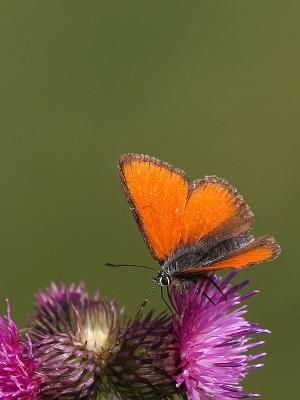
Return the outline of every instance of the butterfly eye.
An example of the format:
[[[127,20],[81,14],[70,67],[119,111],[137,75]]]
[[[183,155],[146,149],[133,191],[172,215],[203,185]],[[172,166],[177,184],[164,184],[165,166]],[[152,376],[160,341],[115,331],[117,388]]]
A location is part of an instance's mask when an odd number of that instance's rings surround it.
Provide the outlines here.
[[[170,283],[170,277],[168,275],[164,275],[160,277],[160,281],[159,282],[161,286],[168,286]]]

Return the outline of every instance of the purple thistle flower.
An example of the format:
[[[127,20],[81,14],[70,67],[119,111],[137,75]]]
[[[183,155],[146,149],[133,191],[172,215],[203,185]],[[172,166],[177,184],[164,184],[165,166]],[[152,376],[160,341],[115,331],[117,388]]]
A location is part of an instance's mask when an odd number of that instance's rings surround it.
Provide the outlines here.
[[[199,280],[197,284],[193,285],[185,292],[180,292],[174,287],[172,291],[175,304],[178,311],[178,318],[173,318],[174,333],[180,349],[180,373],[176,376],[177,386],[184,384],[188,392],[188,400],[227,400],[256,397],[257,394],[244,394],[240,383],[250,370],[260,367],[264,364],[255,362],[266,354],[249,355],[248,351],[255,347],[262,345],[263,341],[250,342],[250,334],[271,333],[267,330],[259,328],[257,324],[248,322],[244,317],[246,306],[239,306],[243,301],[258,292],[252,291],[243,295],[237,292],[250,281],[246,280],[235,286],[231,286],[231,281],[237,272],[233,272],[224,279],[214,276],[213,278],[219,289],[204,277]],[[226,295],[226,300],[220,291]]]
[[[37,311],[32,321],[33,351],[40,364],[39,370],[45,379],[41,387],[39,399],[43,400],[55,398],[64,399],[95,399],[99,391],[106,391],[106,383],[103,377],[103,371],[110,356],[115,350],[120,327],[120,320],[121,314],[117,305],[112,301],[100,299],[98,292],[90,299],[83,284],[67,286],[63,282],[59,288],[54,283],[45,293],[39,292],[37,295],[38,303],[36,307]]]
[[[36,308],[37,312],[33,317],[33,327],[37,330],[44,333],[52,333],[65,332],[66,326],[67,325],[72,323],[73,307],[85,308],[89,302],[93,301],[97,302],[99,298],[99,293],[95,292],[94,296],[90,300],[83,281],[79,285],[72,284],[67,287],[62,280],[60,286],[56,286],[56,284],[52,282],[49,288],[46,289],[45,292],[39,291],[36,294],[37,301]]]
[[[171,398],[177,391],[175,378],[179,356],[178,349],[173,337],[171,318],[161,314],[154,319],[151,312],[144,319],[139,313],[133,321],[126,320],[114,302],[100,299],[97,292],[90,300],[83,283],[77,286],[73,285],[67,286],[62,282],[58,288],[54,283],[44,292],[37,292],[36,314],[32,318],[32,330],[34,345],[34,352],[40,363],[40,371],[45,378],[39,398],[43,400],[55,398],[66,399],[80,398],[85,399],[95,399],[100,392],[117,399],[125,398],[150,400]]]
[[[32,352],[32,346],[30,338],[26,334],[26,340],[22,341],[20,337],[20,330],[11,318],[9,302],[7,300],[7,315],[0,318],[0,398],[4,400],[36,400],[42,380],[37,371],[38,364],[34,358]]]
[[[175,343],[172,328],[171,318],[163,313],[153,318],[153,313],[149,312],[145,318],[142,318],[142,314],[138,313],[135,319],[127,325],[123,333],[119,338],[119,348],[110,361],[108,365],[108,375],[114,387],[114,391],[116,395],[123,399],[146,400],[171,399],[178,391],[174,377],[177,373],[177,367],[179,360],[179,355],[177,343]]]
[[[37,311],[32,321],[33,353],[39,363],[39,372],[44,379],[40,387],[39,400],[58,398],[64,400],[77,398],[86,399],[95,399],[102,393],[117,399],[149,400],[173,398],[174,394],[187,394],[189,400],[227,400],[256,397],[256,394],[244,394],[240,383],[250,370],[263,365],[255,362],[266,354],[249,355],[249,350],[265,343],[261,341],[250,343],[250,335],[269,332],[248,321],[244,318],[247,306],[241,306],[241,302],[258,292],[252,291],[242,295],[238,293],[248,282],[247,280],[233,287],[231,282],[235,272],[222,279],[214,276],[214,284],[204,277],[186,290],[180,291],[173,287],[172,292],[177,313],[172,326],[171,318],[163,314],[154,317],[151,311],[145,318],[140,312],[132,322],[124,319],[117,305],[112,301],[100,299],[98,292],[90,299],[83,284],[67,286],[63,283],[58,287],[53,283],[47,291],[37,293],[38,303],[36,307]]]

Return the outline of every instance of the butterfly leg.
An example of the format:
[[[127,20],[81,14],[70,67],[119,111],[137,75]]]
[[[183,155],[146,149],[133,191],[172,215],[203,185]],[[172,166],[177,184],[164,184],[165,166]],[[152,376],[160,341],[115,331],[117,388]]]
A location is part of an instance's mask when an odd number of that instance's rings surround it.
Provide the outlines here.
[[[208,300],[211,304],[216,305],[216,303],[212,300],[210,296],[208,296],[207,292],[211,284],[212,283],[208,280],[205,280],[205,282],[202,286],[202,287],[197,289],[197,293],[201,296],[202,296]],[[204,280],[205,279],[208,277],[204,276]]]
[[[203,291],[202,296],[204,296],[211,304],[216,305],[216,303],[204,292]]]
[[[224,301],[228,300],[227,299],[227,297],[226,293],[224,293],[217,283],[215,281],[213,278],[213,275],[206,275],[205,277],[219,292],[222,296]]]
[[[170,311],[172,315],[173,317],[174,315],[174,313],[172,309],[166,300],[165,300],[163,292],[163,288],[161,285],[161,297],[163,301],[166,305]],[[170,295],[169,292],[168,287],[167,289],[168,297],[172,307],[174,308],[174,306]]]

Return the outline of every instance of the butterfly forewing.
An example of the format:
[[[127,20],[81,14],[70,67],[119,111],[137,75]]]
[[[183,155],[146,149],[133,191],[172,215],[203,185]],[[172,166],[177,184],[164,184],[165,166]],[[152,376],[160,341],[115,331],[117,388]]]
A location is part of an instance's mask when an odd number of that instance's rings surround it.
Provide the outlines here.
[[[193,183],[190,188],[190,194],[187,203],[184,220],[181,243],[186,246],[194,242],[198,242],[207,237],[213,238],[216,244],[228,238],[244,234],[250,229],[253,219],[253,214],[249,207],[234,187],[233,187],[226,181],[215,176],[207,176]]]
[[[122,156],[119,162],[119,171],[124,189],[126,193],[132,212],[151,251],[155,259],[162,263],[165,259],[169,257],[178,246],[180,242],[184,213],[189,187],[188,180],[183,172],[174,168],[169,165],[149,156],[133,154],[127,154]]]

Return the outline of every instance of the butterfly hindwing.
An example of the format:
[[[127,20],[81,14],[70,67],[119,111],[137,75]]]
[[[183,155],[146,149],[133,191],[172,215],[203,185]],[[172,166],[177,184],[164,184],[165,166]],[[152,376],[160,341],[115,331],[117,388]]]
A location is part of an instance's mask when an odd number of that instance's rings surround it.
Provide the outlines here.
[[[119,172],[126,195],[131,209],[145,240],[155,259],[161,263],[177,248],[180,242],[185,207],[189,188],[189,184],[184,172],[174,168],[168,164],[162,162],[155,158],[143,155],[129,153],[122,156],[119,162]]]
[[[183,274],[184,275],[186,270],[198,270],[215,263],[223,259],[249,245],[255,238],[251,235],[240,235],[240,236],[224,240],[220,243],[214,245],[210,243],[206,243],[202,240],[186,248],[180,248],[174,255],[170,264],[169,270],[174,276],[179,277]]]
[[[272,236],[264,236],[250,241],[250,243],[234,250],[221,253],[219,257],[216,257],[216,252],[212,253],[201,265],[180,271],[178,274],[186,277],[209,271],[213,271],[230,268],[243,268],[253,264],[258,264],[264,261],[276,258],[280,252],[280,247]],[[229,242],[234,239],[229,239],[228,242]]]

